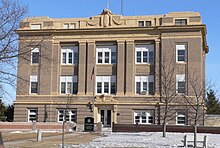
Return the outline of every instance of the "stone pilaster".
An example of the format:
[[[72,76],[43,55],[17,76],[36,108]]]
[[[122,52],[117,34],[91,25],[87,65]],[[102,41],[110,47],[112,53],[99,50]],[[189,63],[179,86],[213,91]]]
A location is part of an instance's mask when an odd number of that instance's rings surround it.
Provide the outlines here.
[[[154,67],[155,72],[155,76],[154,74],[155,78],[154,80],[155,82],[154,81],[155,87],[155,94],[158,94],[159,96],[160,92],[160,60],[161,62],[160,57],[160,40],[155,40],[155,46],[154,57],[155,55],[154,59],[154,63],[155,69]]]
[[[60,93],[59,91],[61,90],[59,89],[60,83],[60,62],[61,54],[60,56],[61,51],[60,46],[58,42],[53,42],[52,46],[54,47],[52,47],[53,51],[53,58],[52,63],[53,61],[53,67],[51,73],[52,71],[52,83],[51,81],[52,85],[52,90],[51,94],[54,95],[56,95]]]
[[[79,59],[78,64],[78,94],[81,95],[85,95],[86,85],[86,42],[79,42],[79,48],[78,52],[79,56],[78,54],[79,58],[77,59]]]
[[[86,82],[86,94],[88,95],[92,95],[94,91],[95,85],[95,67],[96,63],[95,57],[96,53],[95,55],[96,50],[95,49],[96,45],[95,47],[95,42],[87,42],[87,66],[86,79],[87,77]],[[91,77],[92,74],[94,68],[94,75],[92,80]]]
[[[125,94],[128,95],[133,95],[135,90],[134,91],[135,87],[135,80],[134,76],[135,64],[135,52],[134,41],[132,40],[127,40],[126,43],[126,89]]]
[[[124,95],[125,89],[124,91],[125,84],[124,86],[125,77],[124,79],[125,73],[124,75],[125,69],[125,55],[124,57],[125,53],[125,41],[118,41],[117,44],[117,91],[116,95]]]

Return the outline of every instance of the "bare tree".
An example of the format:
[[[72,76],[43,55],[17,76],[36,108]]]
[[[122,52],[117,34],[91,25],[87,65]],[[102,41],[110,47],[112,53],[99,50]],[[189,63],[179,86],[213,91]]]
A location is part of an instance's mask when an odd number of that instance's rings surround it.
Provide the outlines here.
[[[17,1],[9,0],[0,0],[0,84],[2,87],[2,91],[6,90],[5,89],[4,85],[10,85],[14,87],[14,86],[16,79],[16,67],[18,54],[18,49],[17,45],[18,37],[15,31],[19,28],[19,24],[27,12],[27,7],[23,5]]]
[[[165,53],[160,53],[162,54],[161,58],[160,65],[158,65],[155,75],[159,78],[160,92],[160,120],[162,121],[163,129],[163,137],[166,137],[166,125],[169,120],[172,120],[171,116],[172,117],[174,113],[172,112],[173,108],[173,102],[175,102],[175,99],[177,95],[176,90],[176,65],[174,59],[167,56],[168,55],[164,52]]]
[[[23,59],[30,62],[30,54],[31,50],[40,45],[42,46],[44,41],[48,36],[41,37],[37,36],[27,35],[28,34],[18,36],[17,32],[22,25],[27,25],[29,21],[30,22],[36,20],[34,17],[29,19],[30,20],[22,21],[26,15],[28,10],[26,6],[21,3],[17,0],[0,0],[0,87],[2,92],[7,95],[11,96],[11,91],[6,90],[7,87],[10,87],[15,90],[16,86],[16,81],[18,80],[29,81],[18,75],[17,74],[18,58],[19,56],[19,59]],[[49,61],[52,60],[47,57],[47,56],[43,57]],[[18,45],[18,41],[23,44]],[[42,64],[41,67],[42,69]]]
[[[185,102],[189,105],[187,105],[188,110],[188,114],[189,118],[191,118],[193,123],[190,124],[194,125],[197,125],[199,120],[204,117],[204,112],[203,112],[205,105],[205,100],[206,90],[212,89],[213,85],[211,82],[212,81],[205,82],[205,80],[201,80],[197,75],[199,75],[195,72],[192,73],[194,74],[189,75],[187,81],[188,85],[190,92],[189,90],[189,95],[186,95],[185,93],[184,98]]]

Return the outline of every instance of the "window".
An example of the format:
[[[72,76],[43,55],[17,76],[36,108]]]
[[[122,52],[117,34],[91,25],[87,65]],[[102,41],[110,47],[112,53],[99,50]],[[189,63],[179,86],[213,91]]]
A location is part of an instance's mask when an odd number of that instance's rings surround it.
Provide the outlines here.
[[[31,29],[41,29],[41,24],[31,24]]]
[[[38,111],[37,109],[28,109],[28,122],[30,122],[37,121],[37,117]]]
[[[96,93],[99,94],[115,94],[116,92],[116,76],[96,76]]]
[[[186,118],[186,114],[182,112],[177,112],[176,115],[176,124],[179,125],[186,125],[187,124],[186,121],[187,121]]]
[[[39,62],[39,48],[31,48],[31,63],[34,64],[38,64]]]
[[[146,21],[145,23],[147,27],[150,27],[151,25],[151,21]]]
[[[187,19],[175,19],[175,25],[187,25]]]
[[[180,75],[176,75],[176,89],[177,93],[182,94],[186,93],[185,92],[185,74],[178,74]]]
[[[63,28],[66,29],[75,29],[76,28],[75,25],[76,27],[75,23],[64,23]]]
[[[176,61],[179,63],[185,63],[186,59],[186,53],[185,55],[186,51],[186,45],[184,44],[180,45],[176,45]]]
[[[136,56],[135,54],[136,58],[136,64],[143,64],[150,63],[154,63],[154,45],[137,45],[135,46]]]
[[[97,46],[96,51],[96,63],[99,64],[116,64],[116,59],[117,61],[116,54],[116,46],[114,45],[110,45],[112,46]]]
[[[38,93],[38,76],[36,75],[31,75],[30,78],[30,92],[31,94],[35,94]]]
[[[150,27],[152,25],[151,22],[152,21],[138,21],[138,26],[141,27]]]
[[[63,64],[67,64],[66,65],[78,64],[78,47],[76,46],[63,46],[61,50],[61,64],[65,65]]]
[[[135,76],[135,80],[136,84],[135,89],[136,87],[136,94],[141,95],[146,95],[148,94],[153,95],[154,93],[154,76],[152,75],[148,75],[150,76]]]
[[[77,76],[61,76],[60,79],[60,94],[77,94],[78,90]]]
[[[153,114],[148,112],[149,111],[141,110],[135,110],[134,113],[134,123],[143,124],[154,124],[154,119]]]
[[[138,21],[138,26],[140,27],[144,27],[144,21]]]
[[[63,109],[59,109],[58,112],[58,122],[64,122],[62,121],[72,122],[76,122],[76,110]],[[65,112],[66,110],[66,114]],[[65,116],[65,120],[64,118]]]

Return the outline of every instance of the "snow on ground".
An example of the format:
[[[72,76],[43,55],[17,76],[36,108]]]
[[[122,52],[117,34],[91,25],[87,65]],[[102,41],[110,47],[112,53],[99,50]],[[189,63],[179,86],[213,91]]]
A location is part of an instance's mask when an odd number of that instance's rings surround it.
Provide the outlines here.
[[[183,147],[183,139],[184,135],[188,135],[186,136],[193,140],[193,133],[171,133],[167,132],[167,137],[165,138],[162,137],[162,133],[157,132],[157,133],[150,132],[144,133],[118,133],[106,132],[103,137],[99,138],[96,139],[89,143],[79,145],[79,147],[98,147],[96,148],[103,147],[137,147],[158,148],[170,148]],[[214,134],[200,134],[200,132],[197,136],[197,140],[203,140],[204,135],[208,135],[208,147],[211,148],[220,148],[220,135]]]

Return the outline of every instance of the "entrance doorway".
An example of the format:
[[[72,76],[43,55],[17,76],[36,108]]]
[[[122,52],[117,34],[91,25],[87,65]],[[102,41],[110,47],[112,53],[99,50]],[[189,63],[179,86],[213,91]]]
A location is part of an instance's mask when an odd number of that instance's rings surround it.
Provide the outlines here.
[[[105,109],[100,109],[99,112],[100,116],[100,120],[102,123],[103,127],[111,127],[111,113],[112,115],[111,110]]]

